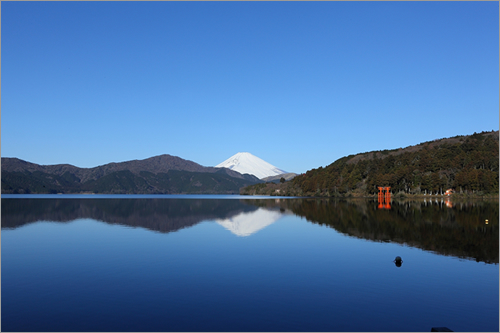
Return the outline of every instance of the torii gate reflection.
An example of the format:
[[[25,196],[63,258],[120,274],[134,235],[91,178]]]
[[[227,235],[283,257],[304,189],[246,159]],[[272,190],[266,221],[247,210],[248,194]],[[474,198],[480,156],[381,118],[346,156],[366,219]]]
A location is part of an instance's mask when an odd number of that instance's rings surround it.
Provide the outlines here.
[[[378,187],[379,191],[378,196],[378,208],[381,209],[390,209],[391,207],[390,202],[391,198],[390,189],[392,187]]]

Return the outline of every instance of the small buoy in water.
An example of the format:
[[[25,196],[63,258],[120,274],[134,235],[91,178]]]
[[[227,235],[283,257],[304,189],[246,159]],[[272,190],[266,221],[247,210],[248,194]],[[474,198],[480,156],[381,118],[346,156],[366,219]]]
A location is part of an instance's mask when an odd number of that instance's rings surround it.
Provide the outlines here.
[[[401,257],[399,256],[397,256],[394,261],[397,267],[401,267],[402,263],[403,262]]]
[[[485,221],[485,224],[488,224],[489,223],[487,218]]]

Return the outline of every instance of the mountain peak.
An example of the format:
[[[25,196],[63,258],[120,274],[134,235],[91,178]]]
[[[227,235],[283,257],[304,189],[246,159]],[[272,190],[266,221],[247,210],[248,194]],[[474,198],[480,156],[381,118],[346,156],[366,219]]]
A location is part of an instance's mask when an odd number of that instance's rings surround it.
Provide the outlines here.
[[[259,158],[248,152],[239,152],[232,156],[223,162],[214,167],[221,168],[226,168],[245,174],[245,173],[254,175],[260,179],[267,177],[282,174],[287,172],[282,170]]]

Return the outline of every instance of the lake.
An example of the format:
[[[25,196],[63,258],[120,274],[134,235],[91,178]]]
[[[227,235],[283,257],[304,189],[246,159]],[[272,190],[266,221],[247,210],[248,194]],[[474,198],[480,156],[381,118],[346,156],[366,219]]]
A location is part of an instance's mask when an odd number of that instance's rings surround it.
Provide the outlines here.
[[[2,249],[1,331],[418,331],[429,332],[432,327],[447,327],[454,331],[499,331],[499,201],[452,202],[445,200],[391,202],[387,207],[370,200],[335,201],[337,200],[230,196],[117,196],[73,195],[1,196]]]

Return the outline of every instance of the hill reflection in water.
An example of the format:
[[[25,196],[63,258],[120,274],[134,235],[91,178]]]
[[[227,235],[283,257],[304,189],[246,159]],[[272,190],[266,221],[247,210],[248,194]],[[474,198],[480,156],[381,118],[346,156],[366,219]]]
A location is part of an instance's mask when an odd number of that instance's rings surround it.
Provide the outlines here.
[[[118,224],[133,227],[139,227],[158,232],[167,233],[193,226],[203,221],[219,219],[227,219],[242,213],[256,211],[258,207],[242,203],[237,200],[212,199],[208,200],[200,199],[2,199],[2,228],[16,228],[26,224],[40,221],[69,222],[77,219],[88,218],[111,224]]]
[[[238,236],[249,236],[275,222],[285,214],[294,214],[305,218],[312,223],[328,226],[345,235],[378,242],[393,242],[403,244],[444,255],[449,255],[489,263],[498,263],[499,233],[498,225],[499,217],[498,202],[483,201],[455,203],[451,209],[442,201],[433,201],[393,202],[389,210],[377,210],[377,202],[368,200],[339,201],[324,199],[247,199],[239,200],[211,199],[2,199],[2,229],[13,229],[31,223],[42,221],[69,222],[77,219],[88,218],[101,221],[106,223],[145,228],[156,232],[167,233],[194,226],[203,221],[214,221]]]
[[[496,264],[499,262],[499,210],[498,201],[482,201],[453,203],[452,207],[443,200],[409,201],[393,201],[390,209],[378,209],[378,201],[364,200],[356,200],[340,201],[325,199],[297,199],[276,201],[264,200],[252,200],[251,202],[262,207],[278,207],[282,209],[291,210],[294,214],[304,217],[310,222],[330,227],[346,235],[368,240],[382,242],[393,242],[403,244],[444,255],[449,255],[461,258]]]

